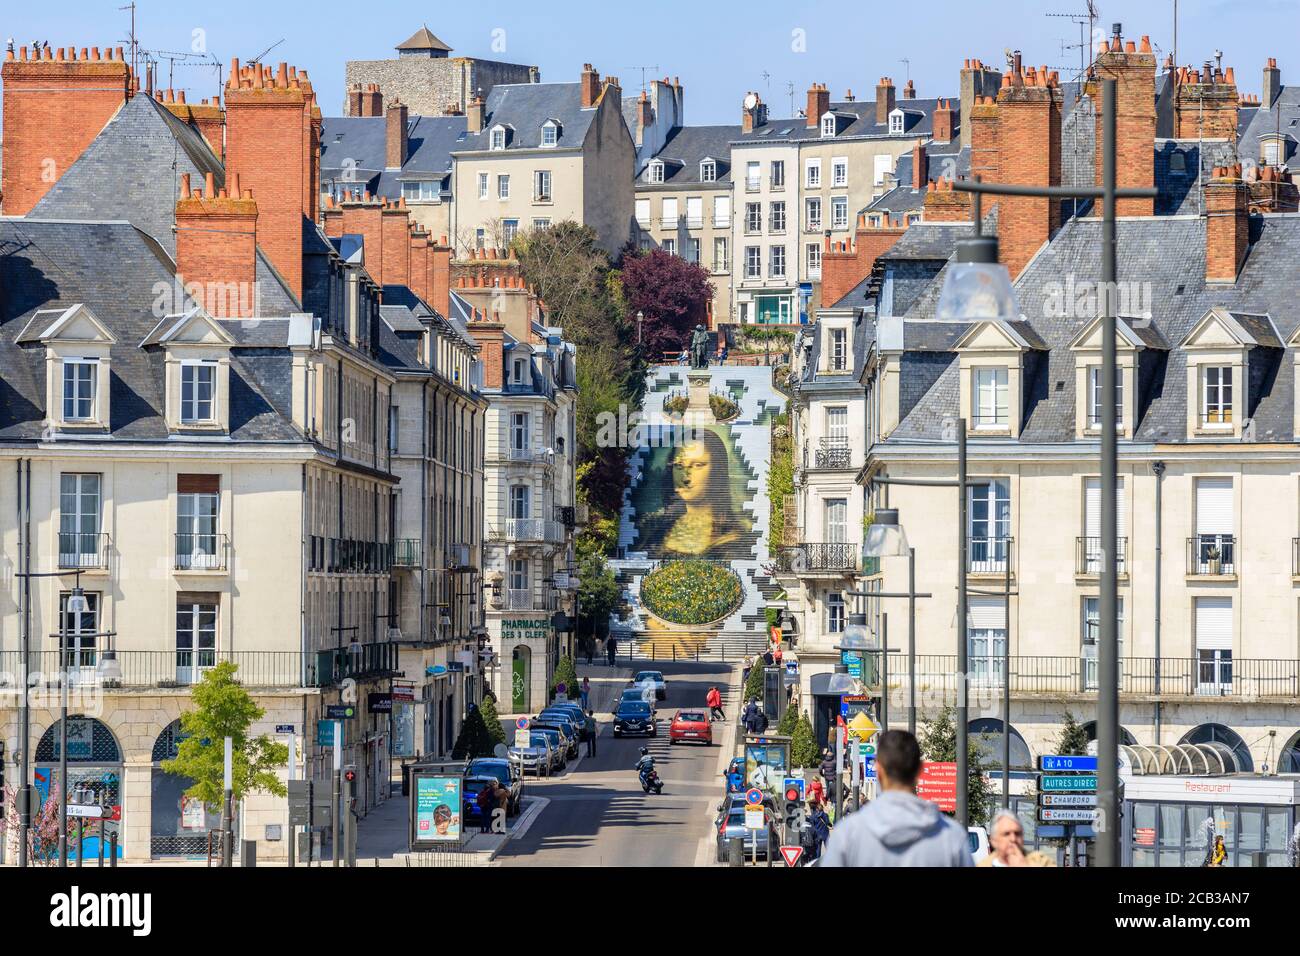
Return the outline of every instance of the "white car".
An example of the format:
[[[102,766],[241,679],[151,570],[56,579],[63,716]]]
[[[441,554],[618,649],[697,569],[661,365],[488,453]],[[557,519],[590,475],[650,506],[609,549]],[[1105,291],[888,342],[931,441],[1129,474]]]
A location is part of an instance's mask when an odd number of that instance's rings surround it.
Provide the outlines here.
[[[968,844],[973,859],[976,865],[989,855],[989,842],[987,830],[982,826],[968,826]]]
[[[629,685],[646,687],[648,685],[652,691],[655,700],[666,700],[666,684],[662,672],[658,671],[640,671],[632,679]]]

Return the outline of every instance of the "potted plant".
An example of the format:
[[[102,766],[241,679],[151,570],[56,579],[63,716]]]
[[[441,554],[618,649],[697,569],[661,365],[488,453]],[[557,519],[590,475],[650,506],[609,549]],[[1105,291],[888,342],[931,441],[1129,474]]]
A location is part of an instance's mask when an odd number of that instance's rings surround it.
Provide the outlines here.
[[[1212,545],[1205,551],[1205,558],[1208,569],[1208,574],[1217,576],[1221,574],[1221,553],[1218,545]]]

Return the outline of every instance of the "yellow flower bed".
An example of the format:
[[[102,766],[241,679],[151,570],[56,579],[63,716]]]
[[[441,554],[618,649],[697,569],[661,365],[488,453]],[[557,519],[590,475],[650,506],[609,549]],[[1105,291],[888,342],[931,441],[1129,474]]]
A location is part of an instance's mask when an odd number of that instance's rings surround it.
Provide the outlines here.
[[[712,623],[732,613],[743,600],[743,589],[739,576],[726,567],[702,561],[686,561],[667,562],[642,579],[641,598],[646,607],[657,616],[671,623],[686,625]]]

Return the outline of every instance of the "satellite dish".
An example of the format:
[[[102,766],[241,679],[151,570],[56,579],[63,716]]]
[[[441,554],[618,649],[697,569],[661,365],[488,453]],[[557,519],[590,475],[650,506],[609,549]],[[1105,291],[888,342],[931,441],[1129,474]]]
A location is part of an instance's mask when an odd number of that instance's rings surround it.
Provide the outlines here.
[[[749,92],[745,97],[743,101],[744,108],[747,110],[751,110],[757,105],[758,101],[757,93]]]
[[[504,743],[498,743],[494,748],[494,755],[500,759],[506,759],[508,756],[508,749]]]

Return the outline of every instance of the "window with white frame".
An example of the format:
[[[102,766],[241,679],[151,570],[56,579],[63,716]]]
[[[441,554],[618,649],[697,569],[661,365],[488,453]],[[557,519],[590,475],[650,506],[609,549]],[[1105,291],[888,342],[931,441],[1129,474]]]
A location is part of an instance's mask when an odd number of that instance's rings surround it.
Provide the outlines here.
[[[843,592],[829,592],[826,599],[827,617],[827,633],[842,633],[845,626],[845,605]]]
[[[548,170],[536,170],[534,174],[534,200],[540,202],[550,202],[552,199],[552,173]]]
[[[761,247],[755,246],[747,246],[745,249],[745,278],[750,279],[754,279],[761,278],[762,260]]]
[[[905,120],[903,111],[899,110],[895,110],[889,117],[889,131],[891,135],[901,135],[904,131],[904,124]]]
[[[402,197],[408,201],[432,201],[438,199],[440,191],[439,183],[431,180],[418,180],[402,182]]]
[[[815,277],[820,276],[821,271],[822,253],[822,243],[808,243],[806,246],[806,266],[809,277]]]
[[[1082,603],[1081,644],[1081,656],[1085,690],[1092,691],[1098,689],[1098,649],[1100,633],[1100,601],[1098,596],[1085,596]],[[1123,651],[1123,631],[1124,601],[1120,596],[1117,606],[1117,614],[1119,625],[1117,632],[1119,646],[1118,657],[1122,663]]]
[[[478,175],[478,193],[479,199],[485,200],[489,198],[490,184],[490,175],[486,172],[480,172]]]
[[[95,403],[98,380],[98,361],[82,359],[64,359],[63,364],[63,420],[68,421],[91,421],[95,415]]]
[[[713,223],[715,227],[728,227],[730,224],[730,196],[715,196],[713,204]]]
[[[969,570],[975,573],[996,573],[1006,570],[1010,531],[1010,485],[1006,479],[990,479],[972,482],[969,492]]]
[[[703,198],[698,196],[687,197],[686,208],[687,227],[693,229],[700,228],[703,224]]]
[[[1231,366],[1216,366],[1210,365],[1202,367],[1200,375],[1201,381],[1201,426],[1208,428],[1229,428],[1232,424],[1233,389],[1233,370]]]
[[[973,420],[976,428],[1006,428],[1009,424],[1008,384],[1008,371],[1006,367],[979,367],[971,369]]]
[[[517,520],[528,519],[531,515],[530,503],[531,491],[529,485],[517,484],[510,487],[510,498],[509,505],[511,518]]]
[[[674,197],[671,197],[662,199],[661,212],[661,225],[667,228],[677,229],[678,225],[679,214],[678,207],[678,200]]]
[[[220,558],[218,535],[219,492],[214,491],[192,491],[177,493],[177,566],[184,569],[214,569],[218,567]]]
[[[968,648],[968,663],[970,679],[973,683],[986,684],[998,682],[1002,674],[1006,649],[1006,604],[1002,598],[989,596],[973,596],[969,599],[967,628]]]
[[[846,196],[836,196],[831,199],[831,207],[832,217],[831,228],[836,229],[846,229],[848,226],[848,201]]]
[[[99,628],[100,593],[87,591],[83,593],[84,605],[79,609],[69,609],[72,592],[64,591],[59,594],[59,618],[60,632],[63,636],[64,667],[73,673],[69,675],[75,680],[81,668],[95,668],[97,661],[97,644]]]
[[[101,514],[101,475],[94,473],[62,473],[60,480],[59,568],[100,566],[103,557],[100,542]]]
[[[189,424],[205,423],[213,421],[215,417],[215,383],[217,366],[215,362],[187,362],[181,363],[181,403],[180,418],[182,423]]]
[[[821,185],[821,163],[820,159],[807,159],[805,169],[805,183],[808,188],[819,188]]]
[[[650,183],[659,184],[663,183],[664,179],[664,164],[657,160],[651,162],[648,167],[648,179]]]
[[[769,215],[770,213],[770,231],[774,233],[784,233],[786,228],[786,203],[783,201],[775,201],[770,204]]]
[[[746,191],[758,191],[760,187],[761,173],[761,164],[756,161],[749,161],[746,166]]]
[[[770,177],[770,187],[774,190],[779,190],[784,188],[785,179],[784,174],[784,160],[772,160],[769,167]]]
[[[699,172],[699,177],[701,182],[714,182],[717,178],[717,169],[716,162],[711,159],[705,159],[700,163]]]
[[[529,561],[525,558],[511,558],[509,568],[509,580],[508,585],[510,590],[520,596],[526,595],[529,590]]]
[[[770,247],[769,269],[769,276],[773,278],[784,278],[786,275],[786,248],[782,245],[778,245]]]
[[[822,227],[822,202],[820,197],[810,197],[805,200],[805,216],[806,230],[811,231],[819,231]]]
[[[687,261],[699,265],[701,252],[701,242],[699,238],[695,237],[688,237],[685,249],[685,257]]]
[[[1195,635],[1198,674],[1197,678],[1198,692],[1206,694],[1225,694],[1231,692],[1233,683],[1233,638],[1234,634],[1232,598],[1228,596],[1195,597]]]
[[[845,371],[847,366],[847,330],[843,328],[831,328],[829,332],[829,345],[828,368],[832,371]]]
[[[676,241],[675,238],[664,238],[661,243],[661,248],[666,252],[670,254],[675,255],[677,251]]]
[[[757,234],[761,233],[762,227],[762,208],[760,203],[746,203],[746,209],[745,230],[747,234]]]
[[[635,199],[635,217],[639,225],[644,227],[651,225],[651,208],[650,199]]]
[[[515,451],[527,451],[530,446],[530,437],[529,433],[530,417],[527,412],[514,412],[511,419],[511,448]]]
[[[714,238],[713,261],[713,271],[721,273],[727,271],[729,267],[728,246],[728,241],[726,237],[719,236]]]
[[[824,501],[824,524],[827,543],[836,544],[842,544],[848,542],[847,513],[847,498],[831,498]]]
[[[177,604],[176,627],[176,654],[177,682],[183,686],[195,683],[202,678],[203,673],[216,664],[217,620],[217,605],[215,600],[194,600],[179,598]]]
[[[549,121],[542,125],[541,134],[541,145],[546,148],[553,147],[557,144],[558,138],[558,127],[553,121]]]
[[[533,229],[537,231],[543,231],[550,228],[551,224],[551,218],[533,218]]]
[[[827,114],[821,118],[821,135],[823,138],[836,136],[836,120],[833,115]]]
[[[847,186],[848,161],[846,157],[837,157],[832,160],[832,187],[843,187]]]
[[[508,245],[512,242],[518,233],[519,229],[519,220],[515,218],[502,219],[502,234],[504,243]]]
[[[892,173],[894,160],[892,156],[887,154],[873,156],[873,184],[878,187],[883,185],[887,176]]]
[[[497,193],[498,199],[503,200],[509,199],[510,195],[510,176],[507,174],[499,174],[497,177]]]
[[[490,136],[490,148],[493,150],[504,150],[506,143],[506,130],[500,126],[492,130]]]
[[[1088,429],[1100,429],[1103,423],[1102,410],[1102,369],[1098,366],[1092,366],[1087,369],[1088,393]],[[1115,422],[1117,429],[1122,428],[1123,420],[1123,369],[1117,369],[1115,379]]]

